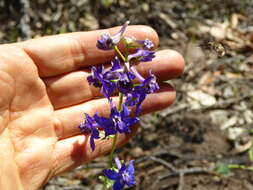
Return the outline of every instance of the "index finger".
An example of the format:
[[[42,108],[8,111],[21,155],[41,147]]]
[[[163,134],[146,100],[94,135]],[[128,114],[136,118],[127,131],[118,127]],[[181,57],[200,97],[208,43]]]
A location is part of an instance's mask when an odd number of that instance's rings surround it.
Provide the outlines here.
[[[39,75],[42,77],[54,76],[76,70],[81,67],[91,66],[96,64],[105,62],[110,60],[114,54],[114,51],[102,51],[96,48],[96,44],[101,34],[105,33],[109,33],[112,35],[118,32],[119,27],[113,27],[115,28],[85,32],[79,32],[43,37],[18,43],[16,44],[20,47],[27,53],[38,67]],[[156,47],[158,43],[158,35],[152,28],[145,26],[139,25],[134,26],[128,26],[124,36],[132,36],[139,40],[150,39]]]

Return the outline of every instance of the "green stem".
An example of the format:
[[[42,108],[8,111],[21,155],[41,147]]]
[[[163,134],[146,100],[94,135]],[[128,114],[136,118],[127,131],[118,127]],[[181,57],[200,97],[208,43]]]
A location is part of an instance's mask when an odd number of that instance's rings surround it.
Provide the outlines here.
[[[112,147],[112,149],[109,156],[109,167],[110,169],[113,165],[113,156],[116,148],[116,144],[118,136],[118,134],[117,132],[113,138]],[[123,94],[121,93],[119,93],[119,98],[118,111],[121,111],[123,103]]]
[[[231,169],[244,169],[248,170],[253,171],[253,167],[249,166],[241,165],[234,164],[230,164],[227,166]]]
[[[112,149],[109,156],[109,165],[108,163],[109,167],[110,169],[113,165],[113,156],[116,148],[116,144],[118,136],[118,133],[116,133],[113,138],[112,147]]]
[[[108,164],[109,168],[112,168],[113,164],[113,159],[114,153],[116,149],[116,145],[118,137],[118,133],[116,133],[113,138],[112,144],[112,148],[110,153],[109,158]],[[122,110],[123,102],[123,94],[121,93],[119,93],[119,101],[117,109],[120,112]],[[127,60],[124,56],[120,51],[117,46],[114,46],[114,49],[124,62],[128,61]],[[106,180],[103,185],[103,190],[106,190]]]
[[[118,111],[121,111],[122,110],[123,100],[123,94],[121,93],[119,93],[119,98]]]
[[[114,49],[123,61],[126,62],[126,59],[124,55],[122,54],[117,46],[114,46]]]

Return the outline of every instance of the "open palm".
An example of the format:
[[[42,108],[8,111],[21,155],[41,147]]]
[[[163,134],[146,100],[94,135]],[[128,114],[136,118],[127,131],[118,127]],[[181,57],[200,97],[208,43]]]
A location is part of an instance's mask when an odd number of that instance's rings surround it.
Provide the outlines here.
[[[106,99],[100,97],[99,90],[89,86],[86,80],[90,70],[90,66],[107,62],[114,56],[112,51],[105,52],[98,50],[95,45],[97,40],[102,33],[109,32],[113,34],[118,31],[118,27],[107,30],[66,34],[41,38],[24,42],[0,46],[0,143],[1,150],[0,157],[0,189],[9,190],[36,190],[44,184],[52,177],[80,164],[91,160],[110,151],[110,140],[97,140],[94,153],[90,150],[87,138],[81,134],[77,126],[82,122],[84,112],[91,115],[97,111],[104,115],[109,114],[109,107]],[[145,76],[151,68],[161,83],[161,90],[155,94],[149,96],[143,105],[143,113],[159,110],[166,107],[172,103],[175,97],[175,92],[171,86],[161,82],[181,75],[184,65],[183,59],[177,52],[170,50],[157,51],[157,56],[152,63],[139,64],[138,69]],[[143,26],[130,26],[125,34],[140,39],[150,38],[157,46],[158,40],[157,35],[151,28]],[[118,145],[124,144],[133,135],[134,129],[132,134],[120,136]]]

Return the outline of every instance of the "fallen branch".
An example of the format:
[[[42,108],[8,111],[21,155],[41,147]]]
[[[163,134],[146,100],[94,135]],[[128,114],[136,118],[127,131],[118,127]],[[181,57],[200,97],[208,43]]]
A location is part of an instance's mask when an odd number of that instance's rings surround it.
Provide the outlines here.
[[[209,169],[201,168],[188,168],[186,169],[181,169],[171,173],[171,172],[158,177],[159,180],[161,180],[165,179],[169,177],[172,177],[181,175],[196,174],[203,174],[203,173],[212,175],[216,175],[216,173]]]
[[[150,159],[161,164],[172,171],[175,172],[178,170],[171,164],[162,159],[158,158],[154,156],[151,156]]]

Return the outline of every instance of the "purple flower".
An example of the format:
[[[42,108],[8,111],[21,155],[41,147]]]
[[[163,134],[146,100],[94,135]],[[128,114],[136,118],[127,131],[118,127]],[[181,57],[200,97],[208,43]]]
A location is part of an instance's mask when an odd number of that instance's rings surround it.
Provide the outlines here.
[[[147,50],[140,49],[136,49],[138,50],[134,53],[129,55],[128,58],[129,62],[131,60],[135,60],[133,61],[137,60],[137,62],[142,61],[140,62],[145,62],[152,61],[152,60],[155,56],[155,52]]]
[[[97,48],[103,50],[110,50],[116,45],[119,43],[122,37],[124,32],[125,32],[127,25],[128,27],[129,21],[127,21],[121,28],[119,32],[112,36],[109,36],[111,35],[104,33],[106,34],[102,34],[100,38],[97,42]]]
[[[90,85],[94,85],[96,87],[102,87],[101,79],[103,78],[104,68],[103,66],[98,66],[100,67],[92,67],[91,71],[92,73],[91,75],[87,77],[87,79]]]
[[[127,93],[127,97],[125,103],[128,106],[136,106],[135,114],[138,116],[139,114],[140,116],[141,108],[141,103],[143,102],[147,95],[147,93],[144,87],[142,86],[136,86],[132,92],[128,94]]]
[[[151,40],[147,39],[143,40],[136,40],[137,43],[141,45],[144,49],[148,49],[149,50],[153,48],[154,46],[153,42]]]
[[[109,34],[105,33],[101,35],[99,40],[97,41],[97,45],[96,45],[98,49],[105,50],[111,50],[113,46],[113,42],[111,36]]]
[[[125,72],[120,73],[119,80],[117,81],[117,85],[118,89],[121,93],[126,94],[132,91],[134,84],[133,85],[133,80],[135,77],[135,75],[134,75],[130,72],[125,71]]]
[[[156,81],[156,76],[151,72],[153,71],[149,70],[149,77],[145,79],[146,78],[143,78],[133,65],[130,69],[131,73],[136,76],[137,79],[141,82],[140,87],[144,87],[145,92],[148,94],[152,93],[159,89],[159,86],[157,82]],[[138,89],[138,86],[137,87]]]
[[[113,135],[117,133],[115,132],[123,133],[127,133],[131,132],[130,127],[139,121],[140,120],[136,117],[129,117],[130,113],[130,112],[126,105],[124,104],[123,103],[123,108],[120,112],[118,111],[117,110],[115,106],[111,106],[111,113],[109,118],[101,117],[96,114],[94,117],[95,120],[98,124],[100,126],[104,129],[105,133],[105,136]]]
[[[85,113],[86,119],[85,117],[85,121],[80,124],[79,127],[81,131],[81,132],[85,133],[90,134],[90,146],[93,152],[95,149],[95,144],[94,139],[98,139],[100,138],[99,135],[99,131],[97,129],[98,126],[95,121],[94,118],[90,117],[89,115]]]
[[[115,59],[110,63],[112,63],[112,67],[111,68],[106,70],[103,66],[96,67],[92,67],[92,75],[87,77],[88,82],[96,87],[102,87],[102,89],[101,90],[105,97],[107,97],[110,101],[110,97],[113,92],[117,87],[119,89],[118,90],[124,94],[125,94],[129,93],[132,89],[134,85],[132,81],[135,79],[135,75],[128,69],[126,63],[125,64],[124,69],[121,65],[121,63],[117,56]]]
[[[116,56],[115,57],[112,61],[111,63],[112,65],[111,71],[115,71],[113,72],[118,71],[122,71],[122,69],[119,58]]]
[[[118,171],[117,171],[110,169],[104,169],[103,172],[108,179],[115,181],[113,185],[113,190],[119,190],[123,189],[125,185],[129,186],[133,186],[135,184],[134,169],[133,161],[132,159],[127,167],[125,164],[121,164],[120,160],[116,156],[115,161]]]
[[[159,86],[157,82],[156,83],[156,79],[155,75],[150,72],[150,76],[148,78],[144,79],[138,72],[135,68],[136,67],[132,66],[131,69],[132,72],[141,83],[140,85],[134,87],[131,93],[128,93],[127,96],[125,103],[128,106],[136,106],[136,115],[139,115],[141,111],[141,103],[143,102],[147,95],[152,93],[159,89]]]
[[[114,81],[117,77],[115,73],[113,73],[109,70],[110,71],[106,71],[103,66],[98,66],[100,67],[92,67],[92,73],[91,75],[87,77],[88,82],[96,87],[102,87],[102,89],[101,90],[105,97],[106,97],[109,99],[111,94],[112,94],[116,87],[116,83]]]
[[[105,136],[115,135],[117,132],[114,125],[113,124],[113,123],[111,118],[101,117],[97,114],[95,114],[94,117],[95,120],[102,129],[103,127],[105,134]]]
[[[156,77],[155,75],[151,73],[151,72],[150,70],[150,75],[149,77],[145,79],[141,85],[145,90],[147,94],[149,94],[153,93],[159,89],[159,86],[157,82],[156,81]]]

